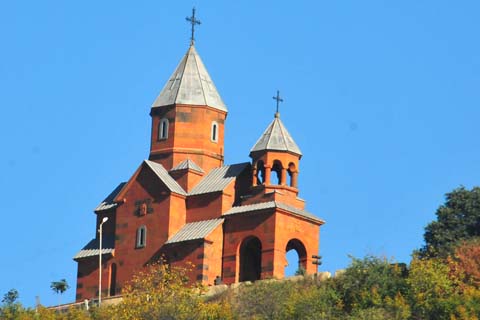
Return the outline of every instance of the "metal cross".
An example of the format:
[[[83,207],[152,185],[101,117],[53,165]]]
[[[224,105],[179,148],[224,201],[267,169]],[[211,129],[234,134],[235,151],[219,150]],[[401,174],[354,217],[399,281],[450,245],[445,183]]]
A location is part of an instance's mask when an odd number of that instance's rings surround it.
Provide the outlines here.
[[[277,90],[277,95],[272,98],[275,100],[276,100],[276,115],[280,114],[279,113],[279,106],[280,102],[283,102],[283,99],[280,97],[279,90]]]
[[[196,24],[200,25],[201,23],[201,21],[196,19],[195,16],[195,7],[193,7],[192,12],[192,16],[190,17],[186,17],[186,19],[191,25],[191,45],[193,45],[195,40],[194,37],[195,30],[195,26]]]

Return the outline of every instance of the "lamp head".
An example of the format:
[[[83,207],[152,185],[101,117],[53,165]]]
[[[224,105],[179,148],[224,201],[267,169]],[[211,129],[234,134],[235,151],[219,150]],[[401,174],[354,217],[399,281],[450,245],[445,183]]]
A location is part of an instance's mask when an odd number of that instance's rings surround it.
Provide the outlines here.
[[[108,219],[108,217],[104,217],[102,220],[102,223],[105,223]]]

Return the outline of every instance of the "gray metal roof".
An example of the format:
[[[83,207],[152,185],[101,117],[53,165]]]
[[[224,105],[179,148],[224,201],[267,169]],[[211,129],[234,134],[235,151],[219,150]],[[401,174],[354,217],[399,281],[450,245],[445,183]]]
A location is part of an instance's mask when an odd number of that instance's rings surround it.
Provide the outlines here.
[[[299,209],[281,202],[275,201],[268,201],[270,202],[255,203],[255,204],[240,206],[233,207],[222,215],[225,216],[238,214],[267,209],[278,208],[288,211],[292,213],[306,218],[312,220],[323,223],[325,222],[321,219],[320,219],[311,213],[305,210]]]
[[[163,182],[167,187],[170,191],[183,195],[187,195],[187,194],[181,186],[170,176],[168,172],[161,164],[148,160],[144,160],[144,161],[155,173]]]
[[[93,239],[74,256],[73,259],[76,260],[88,257],[94,256],[98,256],[100,252],[99,247],[99,241],[96,237],[95,239]],[[114,251],[114,237],[104,236],[102,240],[102,254],[112,254]]]
[[[188,223],[184,225],[181,229],[166,242],[166,244],[178,243],[179,242],[194,240],[203,239],[207,236],[218,226],[225,220],[220,218],[220,219],[205,220],[196,222]]]
[[[115,198],[120,192],[124,186],[125,186],[126,182],[122,182],[96,207],[94,211],[98,212],[111,209],[116,207],[118,203],[112,202]]]
[[[171,171],[181,170],[188,169],[194,170],[199,172],[204,173],[204,171],[193,161],[189,159],[186,159],[170,170]]]
[[[176,104],[199,105],[206,105],[226,112],[227,109],[207,71],[203,63],[194,46],[192,44],[167,82],[159,95],[153,103],[152,108]]]
[[[257,142],[256,143],[251,150],[251,152],[267,150],[280,151],[288,151],[297,154],[301,156],[302,154],[300,149],[295,142],[283,124],[278,114],[276,114],[274,119]]]
[[[188,195],[196,195],[214,192],[222,191],[242,172],[249,164],[248,162],[225,166],[211,170],[191,191]]]

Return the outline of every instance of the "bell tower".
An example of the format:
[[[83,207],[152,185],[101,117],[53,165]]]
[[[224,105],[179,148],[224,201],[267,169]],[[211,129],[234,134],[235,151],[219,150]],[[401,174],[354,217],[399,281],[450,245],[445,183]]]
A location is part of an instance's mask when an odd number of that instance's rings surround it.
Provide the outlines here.
[[[195,17],[195,9],[191,17],[186,18],[192,25],[192,33],[190,46],[186,53],[152,105],[150,114],[152,118],[151,143],[149,159],[162,164],[168,171],[187,159],[191,160],[207,173],[212,169],[223,165],[224,155],[224,125],[227,114],[227,109],[199,55],[196,50],[194,43],[194,26],[200,23]]]
[[[277,90],[277,96],[273,97],[277,102],[277,111],[274,116],[274,120],[269,125],[262,135],[250,151],[250,156],[252,159],[252,188],[263,187],[266,193],[277,191],[295,200],[298,194],[298,184],[299,162],[302,156],[300,149],[295,142],[280,119],[280,114],[278,110],[279,103],[283,102]]]

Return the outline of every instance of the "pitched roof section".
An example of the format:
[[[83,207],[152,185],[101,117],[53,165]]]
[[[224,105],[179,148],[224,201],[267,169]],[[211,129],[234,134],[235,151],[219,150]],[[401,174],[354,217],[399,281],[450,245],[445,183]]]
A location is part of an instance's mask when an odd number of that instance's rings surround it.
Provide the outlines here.
[[[268,150],[277,151],[288,151],[301,156],[302,154],[299,147],[297,145],[285,127],[277,114],[276,114],[274,119],[257,142],[256,143],[251,150],[251,152]]]
[[[166,244],[170,244],[175,243],[187,241],[203,239],[209,235],[216,227],[223,223],[224,219],[213,219],[211,220],[206,220],[195,222],[185,224],[181,229],[166,242]]]
[[[176,69],[154,102],[152,108],[176,104],[199,105],[205,105],[227,112],[227,109],[207,71],[203,63],[194,46],[192,44],[180,62]]]
[[[191,191],[188,195],[196,195],[208,193],[215,192],[223,191],[249,164],[248,162],[245,163],[235,164],[214,169],[207,174]]]
[[[99,241],[96,237],[95,239],[93,239],[74,256],[73,259],[76,260],[93,256],[98,256],[100,252],[99,247]],[[114,237],[104,236],[102,240],[102,254],[112,254],[114,251]]]
[[[126,184],[126,182],[122,182],[95,208],[94,212],[99,212],[111,209],[117,207],[117,203],[114,202],[115,197],[119,194],[122,189]]]
[[[248,205],[232,207],[232,208],[223,214],[223,216],[245,213],[249,212],[262,210],[275,208],[279,208],[292,213],[296,215],[301,216],[310,220],[313,220],[319,223],[323,224],[324,222],[323,220],[318,218],[314,215],[306,210],[302,210],[286,204],[276,201],[271,201],[269,202],[265,202]]]
[[[170,171],[183,170],[188,169],[204,173],[204,171],[193,161],[189,159],[186,159],[170,170]]]
[[[181,186],[169,175],[167,170],[160,164],[149,160],[144,160],[145,164],[148,165],[157,176],[167,187],[171,192],[174,192],[181,195],[187,195],[187,194]]]

